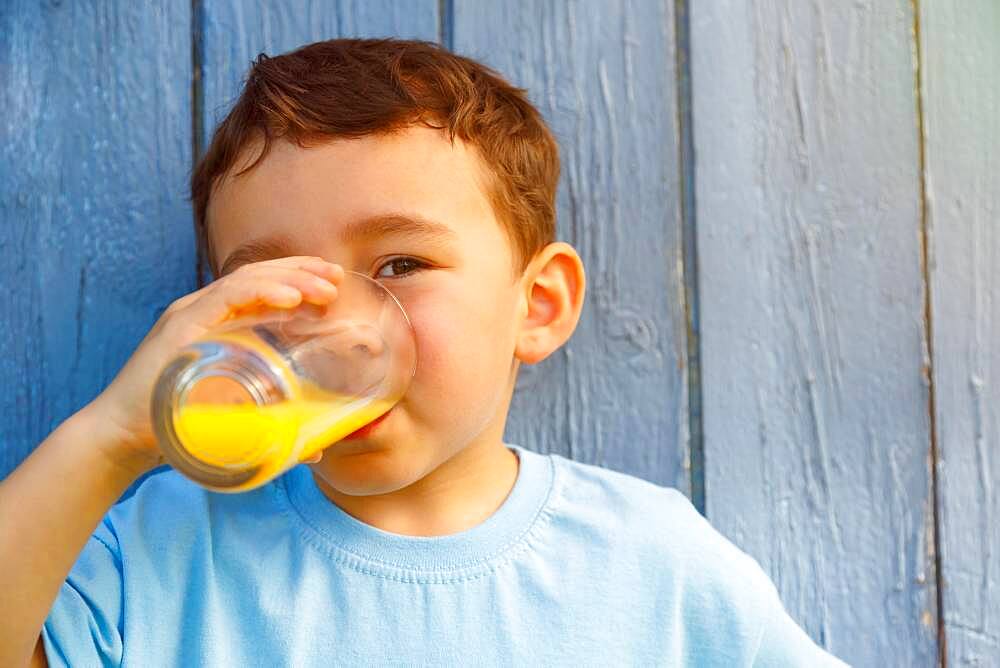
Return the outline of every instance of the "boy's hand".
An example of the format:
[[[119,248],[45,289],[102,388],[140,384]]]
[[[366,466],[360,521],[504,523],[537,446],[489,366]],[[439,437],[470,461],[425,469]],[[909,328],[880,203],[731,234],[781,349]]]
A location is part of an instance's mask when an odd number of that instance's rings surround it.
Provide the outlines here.
[[[323,306],[336,298],[338,284],[344,279],[343,267],[313,256],[292,256],[244,265],[201,289],[177,299],[164,312],[108,387],[83,409],[99,418],[113,433],[111,438],[96,439],[96,442],[114,444],[106,454],[114,464],[128,466],[138,476],[164,462],[151,426],[150,404],[153,387],[160,372],[181,348],[197,339],[215,326],[241,312],[258,308],[292,309],[305,302]]]

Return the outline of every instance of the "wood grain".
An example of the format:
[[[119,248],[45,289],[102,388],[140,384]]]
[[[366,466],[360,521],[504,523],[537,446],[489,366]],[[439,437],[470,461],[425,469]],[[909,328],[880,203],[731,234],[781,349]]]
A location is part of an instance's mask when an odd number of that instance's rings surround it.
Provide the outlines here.
[[[912,7],[910,3],[727,1],[691,4],[692,63],[707,513],[713,524],[759,560],[775,581],[788,610],[816,641],[854,665],[933,665],[938,652],[926,333],[921,263],[919,150]]]
[[[926,178],[926,228],[929,247],[933,325],[934,378],[939,459],[938,476],[943,606],[948,666],[997,665],[1000,661],[1000,428],[997,408],[1000,400],[1000,146],[1000,5],[991,0],[961,3],[920,2],[920,25]]]
[[[686,342],[678,172],[678,139],[674,70],[673,4],[665,2],[601,2],[599,12],[584,3],[536,1],[513,3],[455,2],[452,24],[454,49],[496,68],[514,84],[526,88],[532,101],[543,112],[559,140],[563,172],[558,198],[558,235],[581,252],[588,275],[588,295],[580,325],[567,346],[539,365],[522,368],[506,435],[507,440],[544,452],[556,452],[674,486],[689,494]]]
[[[0,292],[0,479],[63,419],[86,403],[108,383],[168,303],[195,287],[195,249],[186,186],[195,143],[203,144],[233,103],[252,59],[336,36],[398,36],[436,40],[485,62],[527,90],[561,141],[563,176],[559,193],[559,237],[577,246],[587,266],[589,295],[580,327],[567,347],[538,366],[522,369],[506,440],[624,471],[691,494],[687,350],[701,348],[706,507],[710,520],[771,573],[792,616],[819,642],[855,665],[933,665],[942,624],[951,665],[989,665],[1000,657],[1000,423],[995,410],[1000,364],[1000,250],[998,174],[1000,163],[1000,8],[991,0],[954,4],[924,1],[830,3],[763,0],[684,3],[689,23],[694,152],[681,165],[678,117],[675,3],[661,0],[483,2],[474,0],[165,1],[152,10],[133,3],[12,2],[0,8],[0,270],[8,288]],[[680,174],[693,177],[699,294],[686,294]],[[699,308],[701,342],[688,340],[685,311]],[[932,442],[936,443],[939,536],[935,536]],[[939,616],[936,561],[942,565]]]
[[[169,302],[194,288],[194,247],[190,208],[185,200],[191,148],[189,1],[166,1],[154,12],[137,3],[52,2],[6,2],[0,12],[0,105],[5,119],[0,128],[0,273],[6,285],[0,296],[0,478],[10,471],[61,421],[92,399],[113,377]]]

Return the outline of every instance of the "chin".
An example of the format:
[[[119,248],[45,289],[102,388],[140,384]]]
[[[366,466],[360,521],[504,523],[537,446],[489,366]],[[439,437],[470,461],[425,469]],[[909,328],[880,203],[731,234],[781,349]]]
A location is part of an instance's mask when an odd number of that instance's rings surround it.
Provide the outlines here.
[[[415,458],[411,455],[407,456],[395,449],[371,450],[353,453],[334,454],[328,450],[320,462],[310,465],[311,470],[328,485],[340,493],[353,496],[370,496],[388,494],[404,488],[420,480],[426,472],[423,466],[415,465]]]

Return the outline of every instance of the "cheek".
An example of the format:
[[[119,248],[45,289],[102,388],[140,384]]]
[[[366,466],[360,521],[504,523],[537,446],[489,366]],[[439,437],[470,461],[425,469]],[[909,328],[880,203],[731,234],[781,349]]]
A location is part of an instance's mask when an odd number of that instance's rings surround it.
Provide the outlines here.
[[[490,396],[499,388],[505,387],[513,352],[513,339],[510,331],[511,323],[500,304],[488,309],[482,305],[455,300],[444,304],[423,304],[409,311],[416,338],[418,359],[416,372],[411,387],[410,397],[426,399],[430,406],[441,407],[434,412],[452,413],[448,406],[457,409]]]

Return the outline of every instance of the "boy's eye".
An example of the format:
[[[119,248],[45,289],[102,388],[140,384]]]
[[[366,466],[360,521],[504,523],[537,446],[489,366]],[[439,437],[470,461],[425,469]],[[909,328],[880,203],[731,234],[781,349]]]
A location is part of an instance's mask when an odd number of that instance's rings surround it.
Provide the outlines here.
[[[394,278],[409,274],[426,267],[426,264],[411,257],[400,257],[389,260],[381,266],[376,274],[376,278]],[[391,269],[391,273],[387,273],[387,269]]]

